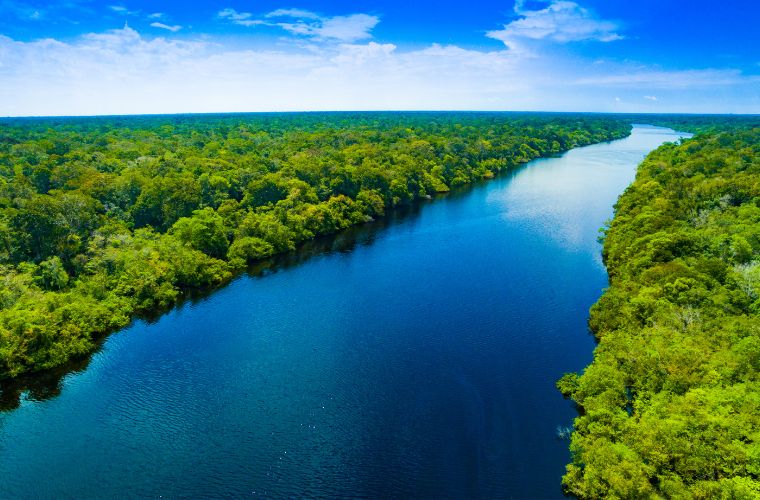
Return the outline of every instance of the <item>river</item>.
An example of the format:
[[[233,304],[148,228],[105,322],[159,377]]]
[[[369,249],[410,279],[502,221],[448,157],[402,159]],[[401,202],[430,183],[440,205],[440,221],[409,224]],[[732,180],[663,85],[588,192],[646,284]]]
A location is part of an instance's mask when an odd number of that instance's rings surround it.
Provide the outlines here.
[[[56,396],[40,400],[26,392],[18,409],[0,413],[0,496],[4,498],[162,496],[469,497],[562,497],[560,478],[569,459],[568,442],[557,437],[557,426],[570,426],[577,410],[556,391],[554,383],[564,372],[580,370],[591,361],[595,342],[585,326],[589,309],[607,283],[596,232],[612,214],[612,205],[634,177],[637,164],[657,145],[685,136],[668,129],[637,125],[629,138],[572,150],[560,157],[535,160],[518,171],[311,245],[293,254],[273,260],[211,295],[187,302],[153,321],[141,320],[108,338],[84,370],[64,376]]]

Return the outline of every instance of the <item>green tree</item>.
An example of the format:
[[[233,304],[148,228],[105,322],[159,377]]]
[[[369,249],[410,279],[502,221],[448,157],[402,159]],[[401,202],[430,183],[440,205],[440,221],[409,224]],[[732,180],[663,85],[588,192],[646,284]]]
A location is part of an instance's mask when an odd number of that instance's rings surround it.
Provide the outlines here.
[[[211,256],[221,258],[225,256],[229,247],[228,232],[223,219],[214,209],[209,207],[193,212],[192,216],[180,218],[168,232],[186,244]]]

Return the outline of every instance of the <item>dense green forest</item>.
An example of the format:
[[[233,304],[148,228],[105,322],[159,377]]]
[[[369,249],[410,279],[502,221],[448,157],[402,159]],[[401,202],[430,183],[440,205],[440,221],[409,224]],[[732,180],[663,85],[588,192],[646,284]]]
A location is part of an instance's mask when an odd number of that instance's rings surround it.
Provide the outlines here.
[[[653,122],[701,132],[692,139],[660,147],[640,165],[636,180],[618,200],[615,217],[605,234],[604,255],[611,284],[591,311],[590,326],[599,341],[592,364],[581,375],[567,374],[557,385],[578,404],[581,413],[575,422],[571,443],[573,459],[563,480],[567,493],[583,498],[760,498],[760,211],[760,130],[757,117],[731,119],[661,117]]]
[[[24,119],[0,119],[0,379],[55,367],[91,352],[98,335],[125,326],[136,315],[173,304],[186,290],[221,284],[255,260],[293,249],[299,242],[383,216],[386,210],[503,172],[539,156],[553,154],[578,146],[623,137],[630,132],[629,122],[608,116],[559,114],[409,113],[311,113],[284,114]]]

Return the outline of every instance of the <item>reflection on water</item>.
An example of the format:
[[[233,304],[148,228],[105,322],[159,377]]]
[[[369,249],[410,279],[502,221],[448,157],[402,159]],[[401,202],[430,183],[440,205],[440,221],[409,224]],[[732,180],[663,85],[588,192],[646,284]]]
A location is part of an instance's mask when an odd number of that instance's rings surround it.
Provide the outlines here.
[[[4,403],[11,406],[26,387],[29,391],[15,410],[0,413],[0,488],[4,497],[218,496],[511,497],[561,497],[559,480],[568,459],[567,442],[557,439],[556,427],[570,425],[575,411],[553,386],[563,372],[580,369],[590,361],[594,344],[586,329],[587,311],[607,282],[598,258],[597,228],[608,219],[617,196],[633,178],[636,164],[659,143],[679,137],[666,129],[637,127],[628,139],[575,150],[561,157],[540,160],[519,171],[375,223],[306,245],[302,250],[262,263],[221,290],[192,298],[164,315],[140,321],[106,339],[92,358],[39,384],[3,388]]]
[[[602,265],[597,245],[589,237],[597,232],[601,225],[596,215],[610,210],[609,198],[604,191],[621,194],[630,182],[631,165],[636,165],[642,160],[642,151],[649,151],[661,143],[663,139],[674,140],[691,135],[681,133],[668,136],[659,128],[639,125],[634,134],[627,139],[609,144],[600,144],[570,151],[560,158],[540,159],[534,161],[531,168],[520,172],[513,182],[512,189],[495,192],[491,195],[492,201],[501,203],[504,209],[503,216],[512,221],[532,221],[532,227],[544,237],[549,238],[566,248],[592,253],[597,259],[598,265]],[[581,173],[577,166],[581,163],[585,166]]]

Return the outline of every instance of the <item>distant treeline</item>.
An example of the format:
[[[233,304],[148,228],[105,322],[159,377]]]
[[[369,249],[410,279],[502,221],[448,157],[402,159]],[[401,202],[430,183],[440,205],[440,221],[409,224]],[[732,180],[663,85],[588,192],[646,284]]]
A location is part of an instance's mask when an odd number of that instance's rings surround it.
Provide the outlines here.
[[[567,374],[557,386],[576,401],[581,411],[571,441],[572,461],[563,480],[567,493],[583,498],[760,498],[760,215],[760,120],[756,117],[663,117],[647,121],[700,133],[692,139],[660,147],[641,164],[635,181],[618,200],[615,217],[606,233],[603,256],[610,276],[610,286],[591,310],[590,326],[599,341],[592,364],[581,375]]]
[[[127,325],[134,316],[173,304],[185,290],[221,284],[252,261],[293,249],[299,242],[380,217],[389,209],[506,171],[535,158],[578,146],[627,136],[630,122],[608,116],[572,114],[406,113],[308,113],[302,114],[200,115],[0,120],[0,379],[51,368],[91,352],[98,335]]]
[[[760,115],[687,115],[665,114],[648,114],[646,115],[629,115],[629,120],[633,123],[643,123],[660,126],[669,127],[676,130],[702,134],[741,130],[747,130],[760,127]]]

